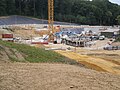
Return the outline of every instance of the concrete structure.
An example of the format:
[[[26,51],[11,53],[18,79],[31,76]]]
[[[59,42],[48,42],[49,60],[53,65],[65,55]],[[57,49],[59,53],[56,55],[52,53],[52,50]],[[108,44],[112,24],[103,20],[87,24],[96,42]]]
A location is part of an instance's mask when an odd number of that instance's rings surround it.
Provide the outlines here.
[[[101,35],[104,35],[105,37],[112,38],[114,36],[118,35],[120,31],[120,29],[112,28],[113,29],[109,28],[108,29],[101,32]]]

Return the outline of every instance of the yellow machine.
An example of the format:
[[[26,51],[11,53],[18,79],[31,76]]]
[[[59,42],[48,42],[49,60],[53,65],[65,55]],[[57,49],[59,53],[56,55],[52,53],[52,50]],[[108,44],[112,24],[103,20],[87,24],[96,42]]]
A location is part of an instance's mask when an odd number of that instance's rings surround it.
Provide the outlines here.
[[[54,34],[53,36],[54,30],[54,25],[53,27],[54,21],[54,0],[48,0],[48,21],[49,35],[49,41],[52,42],[54,41]]]

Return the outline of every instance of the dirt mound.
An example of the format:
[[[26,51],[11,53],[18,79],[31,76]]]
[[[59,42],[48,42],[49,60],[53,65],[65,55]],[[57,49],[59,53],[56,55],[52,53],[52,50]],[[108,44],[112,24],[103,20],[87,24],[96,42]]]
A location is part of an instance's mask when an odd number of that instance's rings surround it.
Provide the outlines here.
[[[0,45],[0,59],[1,57],[0,61],[7,62],[12,61],[10,60],[15,61],[25,61],[24,57],[23,57],[22,53],[19,52],[15,49],[10,48]]]
[[[81,67],[71,65],[57,64],[51,64],[29,63],[0,63],[0,90],[120,90],[120,76],[110,74],[106,73],[102,73],[92,70]]]

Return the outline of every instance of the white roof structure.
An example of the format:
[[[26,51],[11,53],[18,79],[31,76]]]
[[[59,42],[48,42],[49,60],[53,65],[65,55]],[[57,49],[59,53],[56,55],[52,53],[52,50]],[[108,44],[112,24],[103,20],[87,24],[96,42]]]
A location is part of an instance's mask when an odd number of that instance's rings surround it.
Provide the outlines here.
[[[101,33],[100,32],[100,28],[102,27],[94,27],[92,28],[84,28],[84,29],[85,32],[89,32],[90,30],[95,34]]]

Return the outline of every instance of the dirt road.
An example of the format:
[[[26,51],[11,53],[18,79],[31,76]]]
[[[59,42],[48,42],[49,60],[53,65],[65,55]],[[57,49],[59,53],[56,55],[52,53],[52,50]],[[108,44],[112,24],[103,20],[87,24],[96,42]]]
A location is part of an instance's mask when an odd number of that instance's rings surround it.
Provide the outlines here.
[[[33,63],[35,64],[25,63],[0,63],[0,90],[120,90],[120,76],[110,74],[106,73],[102,73],[89,69],[87,69],[83,67],[69,65],[59,64],[43,64],[37,63],[39,64]]]

